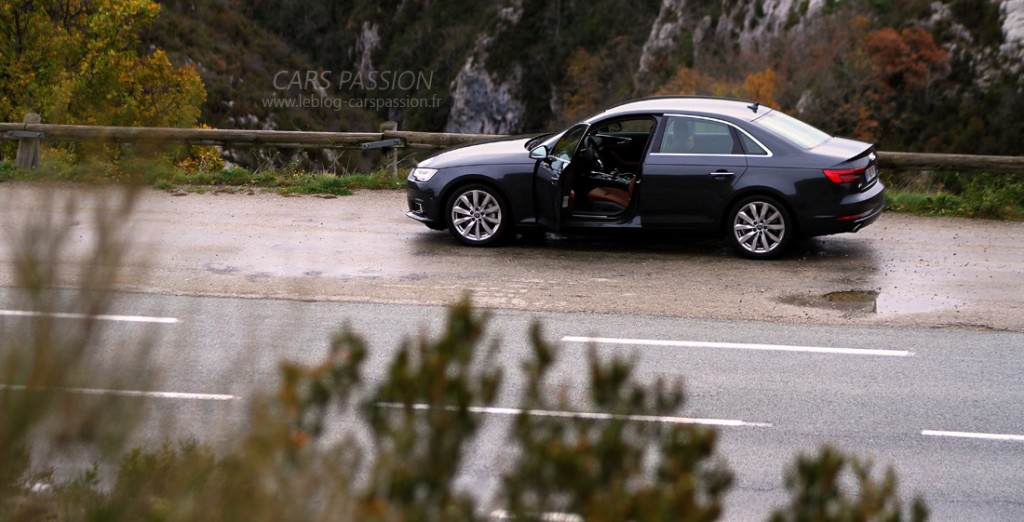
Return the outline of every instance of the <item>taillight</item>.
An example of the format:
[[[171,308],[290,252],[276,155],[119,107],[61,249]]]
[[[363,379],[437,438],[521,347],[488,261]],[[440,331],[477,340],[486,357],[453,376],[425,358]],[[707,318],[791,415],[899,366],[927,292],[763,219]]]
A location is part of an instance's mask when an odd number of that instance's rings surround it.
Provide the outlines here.
[[[846,169],[824,169],[823,171],[830,181],[834,183],[852,183],[857,182],[867,169],[867,167],[860,167],[862,168]]]

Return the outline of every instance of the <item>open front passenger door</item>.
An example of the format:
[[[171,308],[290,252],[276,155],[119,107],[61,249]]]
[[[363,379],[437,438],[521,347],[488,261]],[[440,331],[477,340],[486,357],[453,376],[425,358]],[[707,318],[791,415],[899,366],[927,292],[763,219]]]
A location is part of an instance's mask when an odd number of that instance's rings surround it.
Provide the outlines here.
[[[531,157],[538,159],[534,185],[534,195],[538,222],[548,230],[557,232],[565,217],[572,214],[573,196],[572,192],[574,172],[574,160],[582,140],[589,126],[585,124],[579,124],[569,129],[554,145],[551,151],[546,151],[543,146],[531,151]]]

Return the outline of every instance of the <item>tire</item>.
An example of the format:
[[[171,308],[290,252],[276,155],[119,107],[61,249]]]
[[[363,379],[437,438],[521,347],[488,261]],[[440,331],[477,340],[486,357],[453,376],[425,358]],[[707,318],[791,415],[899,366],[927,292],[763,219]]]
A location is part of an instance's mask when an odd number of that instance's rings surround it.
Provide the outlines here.
[[[775,258],[783,254],[792,242],[795,232],[795,224],[785,206],[773,197],[759,195],[746,198],[735,204],[728,216],[728,239],[735,250],[743,256],[754,259],[768,259]]]
[[[449,232],[461,243],[471,246],[488,246],[497,244],[507,236],[512,217],[504,200],[500,193],[490,186],[479,184],[472,184],[457,188],[446,205],[446,213]]]

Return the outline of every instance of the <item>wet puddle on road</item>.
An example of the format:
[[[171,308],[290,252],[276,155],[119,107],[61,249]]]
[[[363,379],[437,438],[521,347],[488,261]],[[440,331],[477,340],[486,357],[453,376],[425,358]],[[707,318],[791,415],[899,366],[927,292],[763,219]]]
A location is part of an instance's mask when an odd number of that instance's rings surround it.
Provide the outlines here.
[[[956,300],[935,295],[931,296],[923,296],[903,295],[891,292],[882,292],[874,290],[846,290],[832,292],[821,295],[793,295],[782,298],[781,303],[798,306],[830,309],[844,311],[871,313],[886,315],[904,314],[930,312],[939,310],[956,308],[960,303]]]

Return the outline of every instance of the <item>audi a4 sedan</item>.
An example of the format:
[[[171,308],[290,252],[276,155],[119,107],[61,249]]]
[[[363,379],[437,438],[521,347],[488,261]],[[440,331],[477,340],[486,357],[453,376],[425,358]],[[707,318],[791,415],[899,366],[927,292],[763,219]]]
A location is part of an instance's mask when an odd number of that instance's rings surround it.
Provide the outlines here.
[[[557,133],[530,137],[515,137],[449,149],[420,162],[407,176],[408,216],[435,230],[448,229],[457,240],[469,246],[495,245],[516,231],[532,229],[567,234],[615,229],[633,229],[684,236],[707,235],[724,237],[739,254],[752,258],[772,258],[781,255],[796,239],[858,230],[876,220],[883,207],[883,185],[878,178],[877,157],[872,144],[832,136],[781,112],[749,101],[701,97],[657,97],[628,102],[609,109]]]

